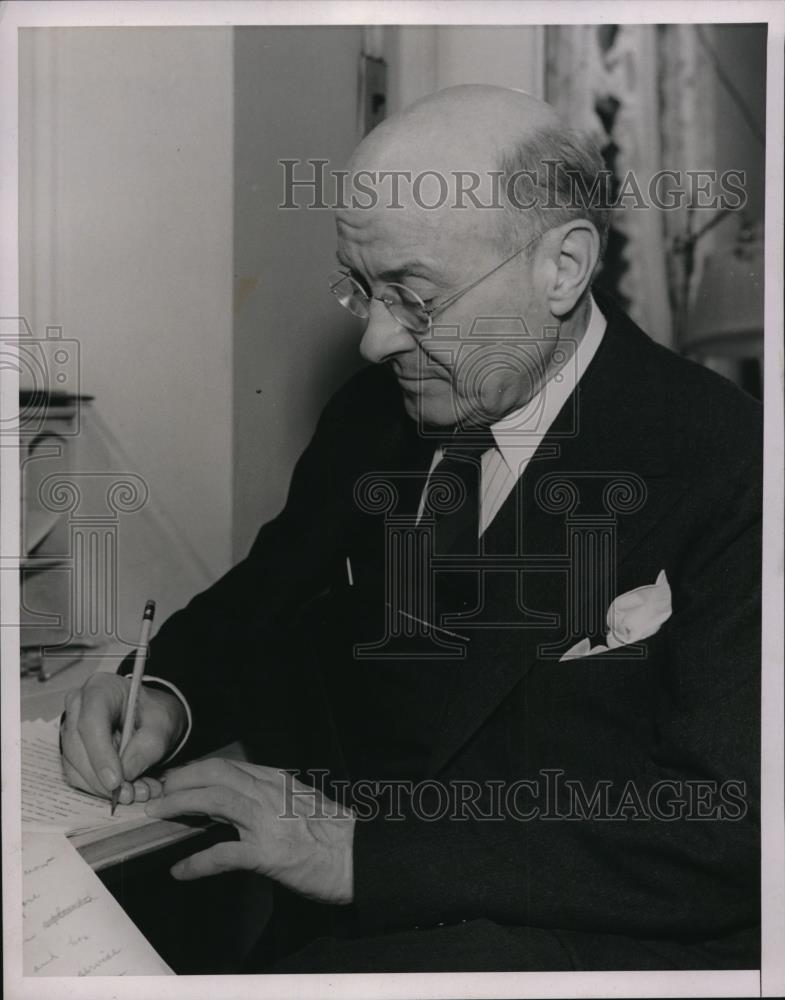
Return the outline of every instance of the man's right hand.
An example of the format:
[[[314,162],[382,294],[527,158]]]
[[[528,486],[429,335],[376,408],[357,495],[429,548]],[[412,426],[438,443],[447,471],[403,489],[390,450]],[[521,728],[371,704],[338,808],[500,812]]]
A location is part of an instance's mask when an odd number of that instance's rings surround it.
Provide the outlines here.
[[[118,751],[130,680],[115,674],[97,672],[81,688],[70,691],[65,700],[65,711],[61,725],[61,744],[64,772],[69,783],[82,790],[108,798],[119,785],[121,804],[145,800],[161,794],[161,784],[156,778],[141,776],[170,754],[182,737],[187,724],[185,709],[177,697],[169,692],[142,685],[138,696],[135,729],[121,760]]]

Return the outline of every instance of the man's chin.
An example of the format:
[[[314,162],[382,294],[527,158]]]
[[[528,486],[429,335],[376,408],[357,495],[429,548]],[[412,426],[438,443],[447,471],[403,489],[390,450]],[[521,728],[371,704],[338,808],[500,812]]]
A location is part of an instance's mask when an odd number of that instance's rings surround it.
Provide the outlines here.
[[[435,379],[416,385],[399,380],[405,410],[410,417],[422,427],[429,427],[434,429],[462,427],[486,426],[493,422],[490,415],[484,410],[474,413],[468,403],[456,400],[448,383]]]
[[[456,415],[450,389],[445,383],[437,384],[436,391],[419,386],[415,389],[407,387],[405,383],[400,383],[402,392],[404,407],[408,415],[422,426],[440,427],[451,428],[456,424]]]

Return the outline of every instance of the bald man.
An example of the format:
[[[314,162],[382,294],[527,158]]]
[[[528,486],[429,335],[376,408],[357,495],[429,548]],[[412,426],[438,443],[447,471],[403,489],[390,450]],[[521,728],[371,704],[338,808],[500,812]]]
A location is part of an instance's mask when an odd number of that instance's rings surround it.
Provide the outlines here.
[[[174,866],[180,880],[243,868],[275,880],[276,912],[250,967],[296,972],[730,968],[758,966],[758,765],[761,428],[759,406],[725,380],[652,343],[611,300],[591,290],[607,237],[608,207],[592,195],[603,164],[592,143],[569,132],[551,108],[516,91],[474,86],[442,90],[382,124],[361,143],[348,168],[376,197],[345,200],[336,213],[338,263],[329,288],[362,329],[359,352],[370,363],[332,398],[295,470],[285,510],[262,528],[246,560],[166,622],[153,642],[135,733],[121,761],[113,745],[127,697],[127,663],[117,676],[97,675],[68,697],[62,730],[64,768],[71,783],[100,795],[148,801],[152,817],[204,814],[235,828],[236,839],[198,852]],[[206,756],[239,736],[253,764]],[[390,199],[392,171],[401,183]]]

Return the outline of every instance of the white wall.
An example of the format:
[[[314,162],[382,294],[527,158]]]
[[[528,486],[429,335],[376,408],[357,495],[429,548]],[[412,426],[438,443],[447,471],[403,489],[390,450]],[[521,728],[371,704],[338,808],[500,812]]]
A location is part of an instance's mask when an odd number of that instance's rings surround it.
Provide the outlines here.
[[[357,73],[363,33],[361,27],[290,28],[39,29],[22,32],[22,300],[25,314],[39,335],[52,323],[81,342],[81,390],[95,394],[97,420],[122,450],[121,463],[147,480],[155,510],[180,538],[182,554],[170,587],[184,598],[245,552],[260,524],[281,509],[294,461],[306,443],[325,400],[359,363],[356,332],[335,307],[324,284],[334,259],[333,220],[328,212],[281,212],[281,157],[325,157],[341,168],[357,141]],[[490,82],[541,90],[540,28],[385,27],[382,46],[389,63],[389,110],[455,82]]]
[[[283,506],[293,465],[309,439],[326,400],[359,364],[357,325],[346,319],[327,288],[327,276],[336,267],[334,221],[330,210],[281,210],[284,178],[279,158],[330,160],[326,170],[343,168],[357,141],[357,78],[362,39],[361,27],[243,27],[235,31],[235,234],[234,403],[235,462],[234,556],[243,557],[261,524],[276,514]]]
[[[63,326],[63,335],[81,342],[81,391],[95,395],[95,427],[103,426],[121,467],[140,474],[149,484],[152,512],[165,523],[180,547],[163,555],[172,566],[169,578],[175,604],[229,567],[231,547],[232,390],[231,285],[232,233],[232,29],[218,28],[31,29],[21,32],[21,302],[38,336],[49,323]]]
[[[439,88],[462,83],[482,83],[521,89],[535,96],[542,96],[544,83],[543,45],[544,28],[537,26],[447,26],[438,28],[437,69],[437,84]]]
[[[539,26],[441,26],[435,27],[391,26],[384,28],[383,47],[389,67],[389,111],[394,112],[433,91],[457,84],[478,83],[518,88],[541,98],[544,93],[544,28]]]
[[[326,291],[326,275],[334,266],[334,222],[329,212],[279,210],[282,174],[277,159],[320,157],[341,169],[359,138],[356,117],[358,60],[364,38],[362,27],[238,28],[235,34],[235,292],[234,387],[235,391],[234,556],[243,556],[261,524],[279,511],[284,501],[293,464],[309,438],[322,407],[332,392],[359,363],[357,327],[344,319]],[[487,82],[543,93],[541,28],[383,27],[380,49],[388,62],[388,114],[433,90],[459,82]]]

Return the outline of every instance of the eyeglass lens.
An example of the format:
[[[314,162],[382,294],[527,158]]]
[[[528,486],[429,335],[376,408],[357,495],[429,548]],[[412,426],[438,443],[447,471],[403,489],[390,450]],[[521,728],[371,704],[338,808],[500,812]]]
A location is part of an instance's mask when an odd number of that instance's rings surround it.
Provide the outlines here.
[[[382,293],[377,297],[383,302],[395,320],[410,331],[423,333],[428,330],[429,318],[424,304],[418,295],[402,285],[395,283],[389,283],[382,288]],[[329,286],[339,303],[350,312],[364,320],[369,319],[371,298],[362,286],[351,276],[336,271],[330,278]]]

